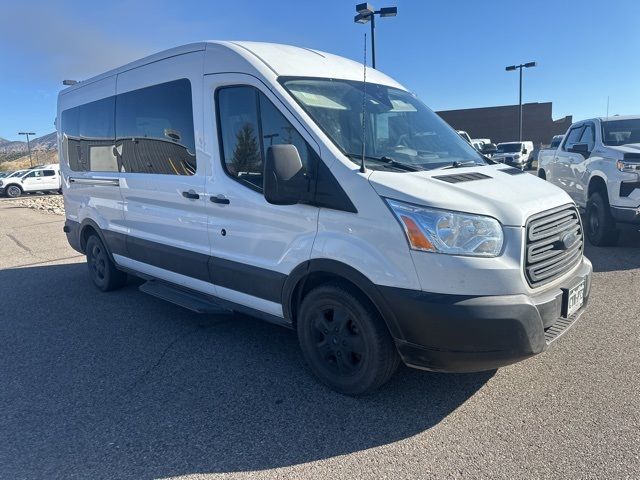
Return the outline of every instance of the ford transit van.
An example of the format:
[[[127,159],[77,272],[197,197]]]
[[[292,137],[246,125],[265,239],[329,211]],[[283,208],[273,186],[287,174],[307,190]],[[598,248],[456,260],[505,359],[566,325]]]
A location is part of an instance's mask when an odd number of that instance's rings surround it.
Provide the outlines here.
[[[374,390],[389,379],[401,361],[410,366],[437,372],[468,372],[494,369],[541,353],[567,330],[585,310],[591,285],[591,264],[583,255],[583,228],[575,204],[565,192],[545,181],[502,164],[491,163],[402,85],[377,70],[367,69],[365,84],[362,64],[314,49],[264,43],[215,41],[190,44],[159,53],[73,85],[59,93],[57,121],[68,243],[86,255],[91,279],[99,290],[108,291],[123,286],[129,273],[147,279],[141,290],[199,312],[240,311],[295,329],[308,368],[324,383],[343,394],[356,395]]]

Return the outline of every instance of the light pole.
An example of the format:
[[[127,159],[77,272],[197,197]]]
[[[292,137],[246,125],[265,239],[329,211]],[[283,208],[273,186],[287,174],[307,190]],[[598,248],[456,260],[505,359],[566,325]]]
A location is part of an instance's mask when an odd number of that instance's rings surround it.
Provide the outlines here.
[[[33,167],[33,164],[31,154],[30,143],[29,139],[29,135],[35,135],[35,133],[33,132],[18,132],[18,135],[26,135],[27,144],[28,148],[29,157],[30,161],[30,166]]]
[[[523,132],[522,124],[523,126],[522,117],[523,112],[522,105],[522,72],[523,68],[528,68],[536,66],[536,62],[528,62],[528,63],[517,65],[513,65],[505,67],[505,71],[513,71],[519,68],[519,141],[522,142],[522,130]]]
[[[371,40],[372,62],[372,67],[376,69],[375,52],[375,15],[379,15],[381,17],[392,17],[397,15],[397,7],[387,7],[377,10],[369,3],[356,4],[356,10],[358,14],[354,18],[354,23],[364,24],[371,21]]]

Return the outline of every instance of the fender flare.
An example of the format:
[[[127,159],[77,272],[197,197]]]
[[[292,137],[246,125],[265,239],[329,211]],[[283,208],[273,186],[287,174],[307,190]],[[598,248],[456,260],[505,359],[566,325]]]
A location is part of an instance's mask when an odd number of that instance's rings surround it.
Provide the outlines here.
[[[288,276],[283,286],[282,295],[282,305],[284,317],[293,323],[293,304],[300,300],[295,295],[303,285],[308,276],[315,273],[324,273],[341,278],[355,285],[368,299],[380,313],[392,336],[397,339],[403,338],[394,313],[390,306],[376,285],[363,274],[354,268],[339,261],[328,259],[311,259],[295,267]]]

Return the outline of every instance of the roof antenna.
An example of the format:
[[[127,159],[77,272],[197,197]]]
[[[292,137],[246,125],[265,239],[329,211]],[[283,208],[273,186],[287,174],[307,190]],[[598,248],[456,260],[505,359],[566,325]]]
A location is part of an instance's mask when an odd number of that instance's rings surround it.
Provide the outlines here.
[[[364,50],[363,73],[363,90],[362,113],[362,156],[361,163],[359,171],[362,173],[366,173],[365,156],[365,145],[366,123],[366,72],[367,52],[366,48],[367,42],[367,36],[365,32],[364,37]]]

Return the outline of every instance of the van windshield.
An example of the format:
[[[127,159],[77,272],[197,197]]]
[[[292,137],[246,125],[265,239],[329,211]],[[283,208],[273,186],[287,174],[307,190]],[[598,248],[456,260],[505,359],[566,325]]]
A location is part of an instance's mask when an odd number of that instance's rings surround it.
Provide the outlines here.
[[[602,128],[603,144],[611,146],[616,146],[630,144],[640,143],[640,118],[636,119],[614,120],[602,121]]]
[[[497,147],[497,151],[500,153],[513,153],[520,152],[522,149],[522,144],[518,143],[511,143],[507,144],[498,144]]]
[[[301,106],[340,149],[345,154],[355,162],[359,162],[357,157],[362,155],[362,143],[364,138],[366,159],[387,159],[419,169],[432,169],[458,164],[485,165],[485,159],[438,116],[415,97],[406,91],[382,85],[345,80],[324,78],[283,78],[280,82]],[[362,121],[362,110],[366,111],[364,127]],[[369,162],[369,166],[376,167]]]

